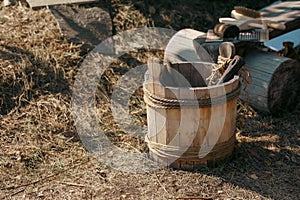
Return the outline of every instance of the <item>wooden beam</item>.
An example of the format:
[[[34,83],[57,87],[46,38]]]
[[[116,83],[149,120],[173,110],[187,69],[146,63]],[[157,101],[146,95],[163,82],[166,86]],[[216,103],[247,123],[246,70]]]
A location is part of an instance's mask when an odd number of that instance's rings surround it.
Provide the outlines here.
[[[36,7],[46,6],[53,5],[64,4],[81,3],[88,3],[97,1],[95,0],[50,0],[52,1],[46,0],[27,0],[27,1],[29,4],[31,8]]]
[[[285,30],[279,30],[271,29],[269,35],[270,39],[274,38],[283,34],[300,28],[300,1],[286,1],[268,6],[261,10],[262,14],[262,18],[265,20],[270,20],[275,22],[279,22],[285,24],[286,28]]]

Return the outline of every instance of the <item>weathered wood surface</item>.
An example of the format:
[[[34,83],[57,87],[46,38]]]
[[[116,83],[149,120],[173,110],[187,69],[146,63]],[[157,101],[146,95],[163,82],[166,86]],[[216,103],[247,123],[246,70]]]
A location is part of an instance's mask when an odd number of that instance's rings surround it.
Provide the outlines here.
[[[65,4],[82,3],[87,3],[94,2],[97,0],[27,0],[27,1],[31,8],[36,7],[47,6],[54,5]]]
[[[225,58],[229,58],[227,59],[233,58],[236,54],[236,49],[233,43],[231,42],[224,42],[220,44],[219,49],[219,55]]]
[[[212,66],[209,64],[198,62],[194,63],[182,62],[180,63],[166,64],[170,66],[163,68],[166,69],[167,67],[167,73],[165,69],[164,71],[165,71],[162,76],[162,83],[167,86],[178,87],[203,87],[207,86],[207,82],[205,77],[208,77],[211,73]]]
[[[241,94],[241,99],[247,101],[249,93],[249,104],[253,107],[259,110],[273,113],[274,114],[278,114],[283,111],[292,111],[296,106],[299,102],[300,92],[300,65],[294,60],[284,57],[278,56],[277,54],[273,53],[264,52],[259,50],[255,50],[246,53],[245,58],[246,65],[249,69],[251,73],[252,77],[252,84],[249,85],[247,89],[248,93],[244,91]]]
[[[50,10],[57,22],[59,26],[61,33],[69,40],[75,43],[83,44],[83,48],[87,50],[91,50],[102,41],[112,36],[112,21],[109,12],[102,6],[96,4],[92,4],[88,6],[61,5],[51,6]]]
[[[203,36],[206,34],[203,32],[198,31],[191,29],[185,29],[178,31],[170,40],[165,50],[164,56],[164,60],[165,62],[169,61],[173,63],[178,63],[183,61],[196,62],[203,61],[210,62],[212,61],[209,54],[208,53],[203,51],[203,57],[199,58],[195,49],[190,47],[193,47],[193,39],[197,38],[198,37]]]
[[[234,38],[238,37],[240,30],[238,26],[234,25],[221,23],[222,24],[219,24],[215,25],[214,29],[214,33],[223,38]]]
[[[241,57],[237,55],[230,61],[229,65],[222,75],[217,83],[217,85],[231,80],[234,76],[238,74],[239,70],[243,67],[245,63],[242,57]]]
[[[262,19],[264,20],[268,20],[276,22],[283,23],[286,27],[285,31],[280,30],[270,29],[269,38],[273,38],[288,32],[300,28],[300,1],[285,1],[280,3],[268,6],[262,10],[261,9],[262,15]]]
[[[287,111],[291,111],[299,102],[300,93],[299,88],[300,77],[299,72],[300,68],[299,63],[288,58],[279,56],[277,54],[265,52],[258,50],[243,53],[246,64],[250,71],[253,81],[248,87],[247,93],[242,90],[240,97],[243,101],[249,100],[249,105],[260,111],[270,112],[274,114],[278,113],[284,110]],[[170,40],[172,45],[167,45],[166,51],[169,52],[171,51],[180,54],[176,56],[177,62],[187,62],[181,57],[192,58],[192,61],[198,59],[193,51],[194,47],[193,43],[190,41],[194,40],[196,35],[201,35],[204,33],[188,30],[189,31],[184,30],[182,35],[180,32],[180,37],[176,36]],[[217,46],[210,49],[216,49],[211,54],[217,54]],[[165,59],[169,59],[169,54],[165,52]],[[242,88],[246,87],[244,83],[242,83]],[[180,41],[184,38],[184,43]],[[216,45],[220,45],[222,43],[216,43]],[[192,55],[187,55],[188,51]],[[171,56],[175,57],[172,53]],[[191,35],[188,34],[191,32]]]
[[[200,165],[217,162],[223,160],[231,154],[234,146],[234,139],[236,116],[236,106],[238,97],[227,101],[225,100],[219,104],[203,107],[203,106],[192,108],[184,107],[176,108],[170,107],[166,108],[162,108],[147,104],[147,111],[148,133],[147,135],[150,155],[154,160],[166,166],[170,166],[175,168],[188,169],[196,168]],[[165,67],[162,63],[154,59],[150,59],[148,63],[148,71],[146,75],[146,79],[144,85],[144,89],[150,91],[159,98],[172,99],[187,99],[194,100],[198,99],[217,98],[238,89],[239,85],[239,78],[237,77],[219,87],[197,87],[193,88],[183,87],[171,87],[165,86],[160,82]],[[186,155],[186,151],[190,153],[190,157]]]

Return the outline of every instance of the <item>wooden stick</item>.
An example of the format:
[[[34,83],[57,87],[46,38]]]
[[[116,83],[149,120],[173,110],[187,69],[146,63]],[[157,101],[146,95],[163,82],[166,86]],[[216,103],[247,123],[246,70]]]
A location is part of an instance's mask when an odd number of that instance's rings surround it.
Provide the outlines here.
[[[231,61],[229,66],[228,67],[225,71],[221,78],[219,80],[217,84],[220,84],[228,81],[232,79],[234,76],[240,69],[245,63],[241,56],[236,55],[232,61]]]
[[[176,200],[178,199],[179,200],[187,200],[185,199],[190,200],[213,200],[213,197],[194,197],[190,196],[192,197],[177,197]]]
[[[78,184],[78,183],[62,182],[62,184],[69,185],[69,186],[82,187],[85,188],[89,186],[84,185],[83,184]],[[90,186],[89,187],[90,187]]]
[[[162,184],[157,175],[156,173],[155,176],[157,179],[159,184],[168,195],[170,196],[169,192],[168,192],[164,186]]]

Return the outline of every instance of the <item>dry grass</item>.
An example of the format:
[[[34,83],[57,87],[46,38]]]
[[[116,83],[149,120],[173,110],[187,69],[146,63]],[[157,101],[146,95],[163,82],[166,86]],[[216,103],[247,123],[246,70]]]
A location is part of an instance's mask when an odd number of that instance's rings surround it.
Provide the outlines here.
[[[239,104],[238,123],[238,141],[232,160],[216,168],[211,169],[204,167],[194,172],[166,169],[144,174],[135,174],[118,171],[98,161],[87,152],[77,136],[71,111],[71,90],[77,70],[84,58],[81,54],[81,46],[70,43],[61,37],[55,22],[47,9],[32,10],[20,4],[12,7],[0,8],[0,175],[0,199],[174,199],[178,197],[197,197],[201,199],[299,199],[300,175],[300,140],[299,109],[278,119],[258,112]],[[126,134],[114,123],[110,108],[109,98],[119,77],[133,67],[146,62],[148,57],[153,55],[161,57],[163,53],[158,51],[150,52],[142,50],[124,55],[122,59],[116,60],[103,76],[97,94],[98,101],[97,108],[102,120],[100,124],[112,141],[118,146],[124,149],[145,152],[146,146],[143,139],[132,138]],[[168,13],[173,10],[161,3],[153,8],[144,10],[142,2],[121,3],[114,0],[112,5],[116,8],[113,21],[118,32],[132,28],[160,24],[167,28],[186,24],[186,21],[178,21],[179,14],[167,19]],[[146,125],[145,105],[142,98],[142,90],[137,90],[130,100],[130,111],[137,125]],[[197,19],[189,12],[185,11],[182,15]],[[134,16],[137,20],[134,24],[129,16]],[[210,25],[203,25],[205,29]]]

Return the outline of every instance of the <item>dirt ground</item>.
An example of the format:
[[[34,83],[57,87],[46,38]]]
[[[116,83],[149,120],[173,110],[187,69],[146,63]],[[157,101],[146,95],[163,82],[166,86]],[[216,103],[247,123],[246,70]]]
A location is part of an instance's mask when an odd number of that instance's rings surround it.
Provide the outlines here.
[[[85,57],[86,51],[82,50],[82,45],[73,43],[61,36],[56,22],[47,8],[30,9],[27,5],[18,2],[15,6],[0,7],[0,182],[0,199],[181,199],[300,199],[300,105],[291,113],[284,113],[280,118],[258,112],[240,103],[238,107],[237,120],[237,140],[232,159],[214,168],[202,167],[193,171],[176,170],[164,168],[150,173],[129,173],[116,170],[108,165],[100,162],[88,152],[77,135],[74,117],[71,112],[72,106],[71,102],[72,88],[77,71]],[[163,27],[177,30],[188,27],[203,31],[212,28],[220,16],[228,16],[234,5],[242,5],[257,9],[271,3],[271,1],[233,1],[229,2],[217,1],[192,1],[188,4],[184,1],[123,1],[113,0],[98,3],[103,9],[109,12],[112,18],[113,34],[134,28],[148,26]],[[144,139],[132,138],[121,130],[114,122],[110,106],[110,96],[119,77],[130,69],[146,61],[151,56],[161,57],[163,52],[139,50],[128,53],[112,63],[110,69],[105,71],[97,93],[97,111],[100,117],[99,123],[110,139],[118,146],[129,151],[145,152],[147,148]],[[130,111],[137,125],[146,125],[146,113],[142,90],[138,89],[131,98]]]

